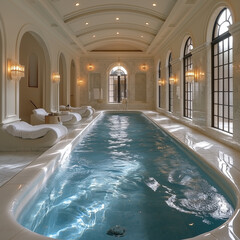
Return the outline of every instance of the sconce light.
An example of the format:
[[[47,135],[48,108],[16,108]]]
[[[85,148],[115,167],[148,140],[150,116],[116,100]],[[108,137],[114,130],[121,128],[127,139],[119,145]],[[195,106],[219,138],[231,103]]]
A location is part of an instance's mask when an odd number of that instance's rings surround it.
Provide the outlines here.
[[[89,71],[93,71],[94,69],[94,65],[90,64],[88,64],[87,68]]]
[[[19,80],[23,77],[25,76],[25,67],[23,65],[17,64],[12,64],[10,60],[8,62],[8,78],[14,80],[18,81]]]
[[[205,73],[201,71],[196,71],[195,74],[195,80],[196,82],[201,81],[204,79]]]
[[[186,82],[190,83],[194,81],[195,77],[195,75],[193,71],[191,70],[190,70],[186,72],[185,76]]]
[[[165,84],[165,83],[164,79],[159,79],[158,82],[159,86],[164,86]]]
[[[148,69],[148,65],[146,64],[141,64],[140,66],[140,70],[143,71],[147,71]]]
[[[52,81],[56,83],[59,83],[60,82],[60,78],[61,78],[59,73],[57,72],[56,72],[52,74]]]
[[[78,78],[77,79],[77,84],[78,86],[82,85],[84,81],[82,80],[84,79]]]
[[[176,81],[175,77],[170,77],[169,80],[169,84],[172,85],[176,83]]]

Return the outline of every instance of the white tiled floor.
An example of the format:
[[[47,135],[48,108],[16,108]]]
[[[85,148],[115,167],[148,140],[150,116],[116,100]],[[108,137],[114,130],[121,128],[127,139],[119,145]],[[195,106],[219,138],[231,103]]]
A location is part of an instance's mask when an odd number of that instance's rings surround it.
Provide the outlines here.
[[[8,181],[25,167],[39,156],[41,155],[41,152],[0,152],[0,186],[1,186]]]

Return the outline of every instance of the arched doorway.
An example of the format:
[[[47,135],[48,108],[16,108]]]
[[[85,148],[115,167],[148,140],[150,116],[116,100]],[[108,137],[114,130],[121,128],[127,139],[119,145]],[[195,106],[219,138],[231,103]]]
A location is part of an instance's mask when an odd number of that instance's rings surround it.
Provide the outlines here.
[[[127,72],[125,68],[119,65],[112,68],[109,73],[108,92],[108,102],[111,103],[119,103],[121,102],[123,98],[127,98]]]
[[[46,66],[48,65],[47,62],[49,63],[49,56],[46,56],[46,47],[41,38],[36,33],[30,32],[25,32],[21,39],[19,53],[19,58],[20,64],[25,66],[25,77],[20,80],[19,87],[19,116],[23,121],[30,122],[30,117],[35,106],[39,108],[40,107],[46,108],[48,111],[47,104],[47,94],[46,89],[47,81],[47,77],[49,70]]]
[[[67,101],[67,78],[66,61],[64,56],[61,52],[59,59],[59,72],[61,79],[59,85],[59,105],[68,105],[69,103]]]

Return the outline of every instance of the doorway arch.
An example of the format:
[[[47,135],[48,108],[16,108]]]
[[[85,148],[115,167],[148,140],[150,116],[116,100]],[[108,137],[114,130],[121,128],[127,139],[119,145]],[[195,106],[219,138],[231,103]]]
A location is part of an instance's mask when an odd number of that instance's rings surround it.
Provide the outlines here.
[[[120,64],[116,66],[112,67],[109,72],[108,85],[108,102],[111,103],[121,103],[121,101],[125,98],[127,98],[127,78],[128,74],[126,69],[122,66]]]
[[[25,66],[25,77],[22,78],[19,84],[19,116],[23,121],[30,122],[30,117],[34,108],[37,107],[45,108],[46,110],[50,110],[50,72],[50,60],[46,45],[42,39],[37,33],[30,31],[23,33],[20,43],[19,48],[19,60],[20,64]]]

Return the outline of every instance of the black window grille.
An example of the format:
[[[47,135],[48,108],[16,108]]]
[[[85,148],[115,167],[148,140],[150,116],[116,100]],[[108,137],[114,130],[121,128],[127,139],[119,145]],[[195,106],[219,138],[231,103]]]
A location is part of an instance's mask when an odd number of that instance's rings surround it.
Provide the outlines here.
[[[116,66],[118,67],[114,67],[110,72],[109,79],[109,96],[108,94],[109,99],[109,103],[119,103],[123,100],[122,99],[127,97],[127,74],[126,70],[122,67],[120,66]]]
[[[213,31],[212,44],[212,125],[213,127],[228,133],[233,133],[233,40],[227,28],[232,24],[232,15],[228,8],[224,8],[219,14],[215,22]]]
[[[193,103],[193,82],[189,81],[187,81],[186,74],[187,72],[192,71],[193,71],[192,54],[191,52],[193,48],[192,40],[190,36],[186,42],[184,50],[184,82],[183,86],[184,96],[184,116],[190,119],[192,119]]]

